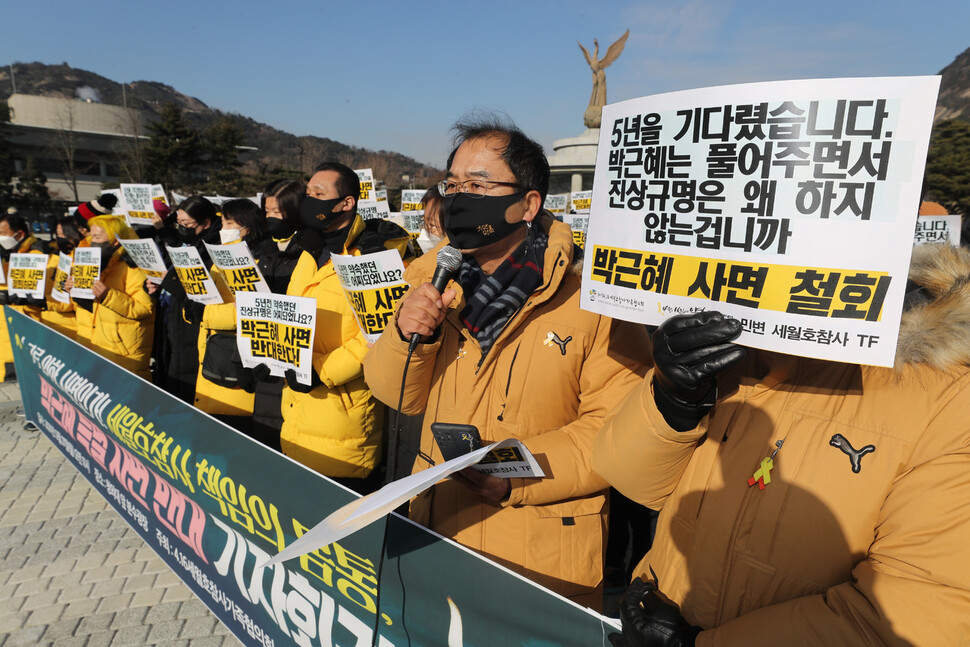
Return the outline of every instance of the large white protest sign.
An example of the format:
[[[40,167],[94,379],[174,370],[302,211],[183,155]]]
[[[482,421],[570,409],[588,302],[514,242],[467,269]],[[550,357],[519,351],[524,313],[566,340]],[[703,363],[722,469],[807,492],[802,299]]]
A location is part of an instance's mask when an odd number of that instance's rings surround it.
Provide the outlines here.
[[[403,279],[404,266],[399,253],[392,250],[357,256],[332,254],[331,259],[342,286],[354,311],[360,328],[369,342],[375,342],[391,319],[397,302],[408,290],[408,285]]]
[[[71,276],[72,259],[70,255],[65,253],[60,253],[58,260],[58,264],[52,280],[51,298],[55,301],[66,304],[70,302],[70,295],[66,289],[66,280]]]
[[[375,187],[372,169],[368,168],[366,169],[355,169],[354,171],[358,176],[360,187],[359,200],[374,200],[372,193]]]
[[[75,299],[93,299],[94,295],[92,290],[94,282],[100,277],[101,247],[80,247],[75,249],[71,271],[73,286],[70,291],[70,296]]]
[[[937,215],[919,216],[916,220],[916,227],[914,237],[914,244],[918,245],[922,244],[947,243],[955,247],[960,247],[961,229],[961,215]]]
[[[204,304],[216,304],[223,303],[223,299],[209,273],[198,250],[191,246],[174,247],[166,246],[170,259],[178,277],[189,299]]]
[[[151,226],[155,212],[153,207],[154,187],[149,184],[121,184],[120,187],[124,209],[127,215],[128,224],[132,226]],[[162,185],[155,185],[160,189]]]
[[[237,344],[243,365],[249,369],[263,363],[269,367],[272,375],[282,376],[288,368],[294,370],[299,382],[308,385],[312,384],[312,353],[317,303],[315,298],[240,291],[235,295],[237,314]]]
[[[569,207],[569,212],[579,214],[589,214],[593,191],[583,191],[579,192],[573,192],[570,194]]]
[[[13,253],[10,257],[8,272],[8,285],[9,293],[14,296],[45,300],[46,273],[49,256],[45,254]]]
[[[562,194],[549,194],[547,195],[543,204],[544,209],[557,216],[562,216],[567,212],[569,205],[570,194],[566,193]]]
[[[224,245],[213,245],[205,243],[206,248],[209,253],[214,265],[220,269],[230,291],[234,296],[238,291],[253,292],[271,292],[270,288],[263,277],[247,244],[243,240],[235,243]]]
[[[148,280],[156,284],[161,283],[167,271],[165,264],[160,251],[154,240],[150,239],[119,239],[118,241],[138,267],[143,271]]]
[[[864,364],[892,366],[915,225],[924,163],[939,84],[939,76],[760,83],[671,93],[614,104],[604,107],[583,275],[583,307],[595,312],[654,325],[675,314],[714,309],[740,320],[744,330],[737,343],[792,354]]]

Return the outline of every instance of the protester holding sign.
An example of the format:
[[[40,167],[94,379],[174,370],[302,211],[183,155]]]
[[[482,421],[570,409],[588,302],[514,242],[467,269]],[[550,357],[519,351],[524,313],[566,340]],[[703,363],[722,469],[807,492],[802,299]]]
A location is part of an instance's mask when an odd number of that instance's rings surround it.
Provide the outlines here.
[[[199,364],[195,392],[195,406],[247,435],[252,435],[253,392],[242,389],[242,378],[249,375],[243,368],[236,345],[236,309],[234,295],[237,289],[251,290],[251,283],[240,285],[228,279],[226,272],[213,265],[211,271],[212,277],[223,299],[223,303],[204,306],[198,341]],[[261,208],[246,198],[227,201],[222,207],[222,225],[220,236],[223,245],[239,245],[255,247],[262,238],[265,228],[265,219]],[[257,274],[254,266],[233,270],[238,273]]]
[[[29,226],[21,215],[14,213],[2,213],[0,217],[0,260],[2,260],[2,276],[6,279],[8,275],[10,254],[15,253],[43,253],[42,245],[32,234]],[[0,288],[0,305],[8,304],[23,313],[39,321],[42,309],[47,306],[43,300],[20,298],[13,298],[8,295],[8,286],[6,280]],[[8,371],[7,365],[11,364],[10,368],[12,374],[13,353],[10,343],[5,317],[0,317],[0,381],[5,381]]]
[[[199,365],[198,339],[203,307],[189,299],[174,269],[167,273],[158,289],[153,285],[146,286],[150,293],[160,292],[159,300],[160,304],[154,352],[156,362],[155,383],[170,393],[189,403],[194,401],[195,383]],[[213,204],[202,196],[193,196],[184,200],[176,209],[176,229],[164,226],[157,230],[158,241],[164,246],[190,245],[197,249],[207,267],[212,264],[203,243],[218,244],[220,240],[219,234],[220,222]]]
[[[77,325],[79,337],[89,338],[91,349],[110,360],[147,380],[152,380],[149,367],[152,349],[155,307],[154,301],[144,288],[146,279],[144,274],[125,253],[118,242],[119,238],[136,238],[135,232],[118,216],[97,216],[89,220],[91,231],[91,246],[101,249],[101,273],[92,286],[93,301],[74,299]],[[69,278],[64,286],[69,290],[73,285],[73,279]]]
[[[970,287],[970,252],[945,245],[926,245],[915,248],[894,368],[859,366],[752,350],[733,369],[726,366],[743,353],[727,342],[741,327],[710,312],[669,319],[654,335],[655,366],[596,439],[592,466],[618,489],[649,508],[662,509],[654,545],[637,570],[645,580],[656,577],[658,590],[680,608],[661,603],[652,586],[635,585],[629,595],[646,598],[642,607],[630,600],[625,624],[632,646],[676,643],[639,641],[633,628],[672,627],[671,616],[682,615],[679,636],[697,633],[696,645],[954,645],[967,642],[970,607],[970,567],[964,553],[970,542],[970,457],[967,453],[967,413],[970,409]]]
[[[263,193],[264,207],[266,218],[267,236],[252,249],[259,268],[271,291],[278,294],[286,294],[290,279],[300,256],[304,250],[301,241],[301,233],[304,228],[300,218],[300,204],[306,193],[306,184],[299,180],[279,179],[267,186]],[[283,420],[281,409],[281,401],[284,381],[260,374],[263,379],[257,379],[254,375],[251,384],[246,387],[254,389],[253,415],[253,436],[275,449],[280,450],[279,438]]]
[[[379,481],[374,471],[381,457],[381,410],[364,381],[362,360],[367,351],[367,344],[330,259],[332,253],[358,255],[391,249],[396,250],[404,257],[410,239],[406,231],[395,224],[379,219],[365,221],[357,214],[357,200],[360,190],[359,178],[349,167],[335,163],[324,163],[318,166],[310,180],[301,208],[301,218],[306,229],[303,239],[306,251],[300,256],[286,294],[316,298],[318,306],[313,343],[313,380],[310,386],[297,382],[292,371],[288,373],[282,400],[283,425],[280,440],[285,454],[326,475],[339,478],[347,485],[361,491],[372,490]]]
[[[85,236],[79,229],[73,218],[62,218],[55,227],[55,238],[60,254],[51,254],[48,266],[47,309],[41,313],[41,321],[71,339],[75,339],[77,330],[76,318],[74,305],[66,291],[66,282],[70,275],[70,260],[76,247],[82,244],[86,245]]]
[[[436,422],[475,425],[484,443],[519,438],[540,462],[548,478],[499,478],[468,469],[422,493],[411,502],[411,518],[586,606],[601,608],[608,483],[590,469],[589,453],[594,435],[627,392],[639,382],[650,353],[645,328],[580,310],[580,258],[568,227],[540,210],[548,189],[550,169],[541,147],[516,127],[497,121],[459,124],[446,180],[438,185],[443,197],[442,220],[448,243],[462,251],[462,266],[442,295],[430,283],[437,261],[433,250],[410,265],[404,277],[412,286],[397,308],[395,326],[389,326],[364,360],[367,381],[380,401],[397,408],[410,339],[417,334],[421,339],[410,360],[401,412],[411,415],[424,413],[421,453],[413,466],[415,473],[443,460],[429,427]]]

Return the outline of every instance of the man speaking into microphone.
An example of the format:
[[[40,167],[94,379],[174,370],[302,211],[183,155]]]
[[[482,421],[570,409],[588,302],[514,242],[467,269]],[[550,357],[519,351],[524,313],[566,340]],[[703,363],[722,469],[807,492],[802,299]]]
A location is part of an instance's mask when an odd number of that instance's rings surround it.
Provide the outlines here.
[[[484,444],[512,437],[521,440],[538,459],[547,477],[500,479],[468,468],[413,499],[409,517],[588,607],[601,608],[607,483],[589,468],[592,439],[616,404],[639,382],[649,360],[649,339],[643,326],[617,321],[579,309],[582,250],[574,245],[571,230],[542,209],[549,182],[549,165],[541,147],[513,125],[491,118],[457,124],[446,179],[439,184],[445,240],[435,249],[414,261],[404,274],[412,289],[400,302],[394,320],[364,359],[365,378],[375,397],[397,408],[409,342],[419,336],[408,370],[401,412],[425,415],[414,472],[444,461],[429,429],[433,422],[475,425]],[[439,248],[447,244],[461,251],[461,264],[442,293],[431,284]]]

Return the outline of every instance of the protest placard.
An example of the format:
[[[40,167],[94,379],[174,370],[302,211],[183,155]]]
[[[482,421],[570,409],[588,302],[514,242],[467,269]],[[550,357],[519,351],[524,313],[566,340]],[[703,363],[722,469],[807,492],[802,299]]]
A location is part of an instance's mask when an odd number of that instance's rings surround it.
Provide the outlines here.
[[[570,193],[569,210],[570,213],[583,214],[589,214],[593,191],[583,191],[579,192],[574,192]]]
[[[58,259],[58,264],[53,277],[52,282],[51,298],[56,301],[65,304],[70,302],[70,296],[66,289],[66,282],[71,273],[72,259],[70,255],[65,253],[60,253]]]
[[[119,239],[118,241],[138,267],[145,273],[147,279],[156,284],[161,283],[167,271],[165,264],[160,251],[154,240],[150,239]]]
[[[426,191],[421,189],[403,189],[401,200],[401,212],[405,213],[410,212],[422,212],[423,208],[422,199]]]
[[[741,321],[743,329],[739,344],[793,354],[854,363],[892,366],[919,200],[923,169],[940,77],[813,80],[749,84],[670,93],[605,106],[597,160],[583,280],[584,308],[603,314],[654,325],[675,314],[715,309]]]
[[[242,240],[234,243],[225,245],[212,245],[208,243],[204,243],[214,265],[222,271],[222,275],[231,293],[235,295],[238,291],[253,292],[267,292],[271,291],[259,269],[247,243]]]
[[[589,217],[585,214],[563,214],[563,221],[570,226],[575,244],[581,247],[585,248],[586,244],[586,236]]]
[[[354,311],[359,326],[369,342],[375,342],[393,315],[394,308],[397,302],[408,290],[408,285],[403,279],[404,266],[399,253],[393,249],[381,252],[356,256],[332,254],[331,259],[342,286]]]
[[[71,269],[71,276],[74,284],[70,292],[70,296],[75,299],[93,299],[94,295],[92,289],[94,282],[100,277],[101,247],[79,247],[74,250],[73,263]]]
[[[308,385],[312,383],[312,353],[317,303],[315,298],[240,291],[236,293],[237,325],[237,343],[243,365],[249,369],[263,363],[269,367],[272,375],[282,376],[288,368],[294,370],[299,382]]]
[[[223,299],[209,273],[198,250],[191,246],[174,247],[166,246],[170,259],[178,277],[189,299],[204,304],[216,304],[223,303]]]
[[[149,184],[121,184],[120,189],[122,197],[123,208],[127,215],[127,221],[130,226],[151,226],[155,212],[153,206],[154,187]],[[156,185],[160,189],[162,185]]]
[[[374,199],[371,194],[375,187],[372,169],[367,168],[365,169],[355,169],[354,172],[358,175],[360,186],[359,200],[370,200]]]
[[[10,295],[20,297],[27,297],[44,301],[45,295],[46,273],[49,255],[45,254],[13,253],[10,257],[8,272],[8,288]]]
[[[918,245],[922,244],[947,243],[955,247],[960,247],[961,231],[961,215],[952,215],[941,215],[919,216],[916,220],[916,228],[914,238],[914,244]]]
[[[4,270],[4,263],[0,262],[0,284],[5,284],[6,282],[6,278]]]
[[[359,200],[357,206],[357,212],[361,217],[364,220],[380,219],[385,218],[384,211],[380,206],[381,203],[379,203],[374,200]]]
[[[168,201],[163,187],[161,184],[152,184],[151,187],[152,201],[159,201],[168,206]],[[154,206],[153,209],[154,212]]]
[[[566,193],[561,194],[548,194],[542,206],[553,215],[561,217],[567,213],[570,201],[570,194]]]

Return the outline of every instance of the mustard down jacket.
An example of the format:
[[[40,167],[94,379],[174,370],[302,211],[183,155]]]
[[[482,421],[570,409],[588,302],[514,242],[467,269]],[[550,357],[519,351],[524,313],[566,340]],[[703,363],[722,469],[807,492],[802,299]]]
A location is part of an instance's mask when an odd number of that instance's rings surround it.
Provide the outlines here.
[[[2,316],[0,320],[0,382],[5,381],[7,373],[6,368],[7,364],[13,365],[13,351],[8,331],[6,317]],[[39,240],[29,234],[13,253],[42,253]],[[11,305],[8,306],[40,322],[42,310],[38,307],[26,305]],[[4,259],[2,263],[4,280],[9,276],[9,260]],[[0,286],[0,290],[7,292],[7,280]]]
[[[90,348],[111,361],[147,380],[151,380],[149,365],[153,340],[155,304],[152,297],[142,288],[146,277],[139,268],[129,266],[122,258],[125,250],[119,246],[114,252],[106,268],[101,272],[100,279],[109,288],[101,300],[94,300],[91,311],[76,307],[77,335],[79,341],[89,340]]]
[[[756,351],[718,379],[719,401],[695,431],[679,433],[668,427],[653,402],[651,371],[595,440],[593,467],[626,496],[661,512],[655,542],[636,572],[647,578],[655,571],[660,590],[680,605],[686,620],[705,629],[697,638],[697,646],[954,645],[970,643],[970,357],[970,251],[927,244],[916,248],[909,276],[929,289],[933,300],[909,309],[903,316],[895,369],[851,365]],[[747,481],[779,441],[783,441],[764,489]]]
[[[205,306],[199,332],[198,345],[199,365],[196,382],[194,403],[197,408],[210,414],[239,416],[252,415],[255,395],[240,388],[229,388],[214,383],[205,378],[202,373],[202,366],[209,336],[221,332],[227,332],[236,335],[236,306],[234,297],[225,280],[223,273],[213,264],[209,271],[224,301],[220,304],[210,304]]]
[[[364,381],[362,362],[368,346],[331,261],[327,260],[319,269],[314,254],[305,251],[301,254],[288,285],[287,295],[315,298],[317,302],[316,328],[314,333],[312,359],[313,369],[323,384],[308,393],[299,393],[284,386],[281,406],[284,420],[280,437],[283,453],[322,474],[335,477],[367,478],[381,459],[382,413]],[[404,258],[409,239],[405,230],[387,221],[371,220],[366,222],[357,216],[350,226],[343,253],[355,256],[395,248]]]
[[[435,342],[419,345],[410,362],[402,409],[405,414],[425,414],[419,449],[438,463],[443,459],[429,429],[434,421],[476,425],[485,444],[511,437],[521,439],[542,465],[547,479],[512,478],[510,496],[502,505],[472,493],[449,479],[413,499],[410,518],[493,559],[559,593],[594,608],[600,608],[606,514],[606,482],[590,469],[591,440],[610,412],[640,380],[649,357],[649,341],[643,326],[616,321],[580,309],[580,276],[574,264],[572,235],[568,226],[545,217],[538,226],[549,227],[549,244],[544,257],[543,283],[512,318],[482,362],[479,344],[457,318],[466,301],[457,282],[448,285],[458,291]],[[408,345],[390,325],[365,358],[365,375],[376,397],[396,408]],[[414,287],[429,281],[436,266],[437,249],[426,253],[409,266],[404,278]],[[413,471],[425,469],[429,464],[419,456]]]

